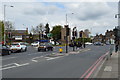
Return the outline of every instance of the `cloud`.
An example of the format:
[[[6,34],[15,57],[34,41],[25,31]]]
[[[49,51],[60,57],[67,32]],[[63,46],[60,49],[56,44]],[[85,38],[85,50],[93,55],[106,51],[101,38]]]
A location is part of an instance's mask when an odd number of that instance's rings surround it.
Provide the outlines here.
[[[28,27],[30,31],[32,25],[34,27],[41,23],[46,24],[47,22],[50,24],[51,30],[53,26],[59,24],[64,26],[65,23],[66,25],[66,19],[65,15],[68,14],[68,15],[67,19],[70,26],[72,29],[75,25],[78,29],[79,30],[84,29],[88,29],[92,28],[93,34],[97,33],[95,32],[104,33],[106,29],[110,29],[115,28],[113,27],[117,25],[117,19],[114,18],[114,16],[117,12],[117,3],[114,3],[114,6],[112,5],[113,3],[109,4],[104,2],[79,2],[75,3],[67,2],[65,3],[61,2],[57,3],[47,2],[49,3],[41,2],[15,2],[11,3],[3,3],[9,5],[13,5],[14,7],[15,8],[11,8],[7,7],[6,12],[6,20],[12,21],[15,25],[16,29],[24,29],[27,27]],[[25,24],[25,26],[22,25]],[[70,14],[73,13],[75,14]]]
[[[81,3],[77,4],[79,3],[67,4],[66,7],[67,7],[69,11],[75,12],[76,16],[77,19],[80,20],[85,20],[83,21],[88,20],[94,19],[93,20],[101,18],[101,16],[103,16],[107,14],[107,13],[111,13],[109,12],[111,11],[109,7],[106,3],[102,3],[98,2],[100,3]]]

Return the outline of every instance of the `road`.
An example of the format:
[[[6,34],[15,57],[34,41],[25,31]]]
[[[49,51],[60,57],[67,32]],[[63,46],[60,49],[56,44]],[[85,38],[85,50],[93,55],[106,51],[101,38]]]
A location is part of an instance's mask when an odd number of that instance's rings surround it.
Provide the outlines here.
[[[3,56],[2,65],[2,73],[3,78],[80,78],[95,62],[104,54],[108,51],[110,46],[108,45],[102,46],[98,46],[90,45],[92,46],[88,46],[83,50],[85,51],[79,51],[84,49],[78,49],[76,53],[72,51],[72,48],[69,48],[69,52],[71,52],[72,53],[67,53],[63,56],[57,57],[51,57],[45,56],[52,53],[57,53],[59,48],[60,47],[56,47],[55,46],[54,51],[44,52],[37,52],[36,48],[30,47],[29,47],[27,52],[17,53],[12,54],[7,56]],[[65,53],[65,47],[63,47],[64,51]]]

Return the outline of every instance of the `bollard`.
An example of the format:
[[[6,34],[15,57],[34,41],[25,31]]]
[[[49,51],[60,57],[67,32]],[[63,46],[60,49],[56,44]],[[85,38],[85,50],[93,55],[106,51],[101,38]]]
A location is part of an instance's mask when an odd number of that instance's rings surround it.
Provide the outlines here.
[[[63,51],[62,47],[60,45],[59,50],[59,52],[62,53]]]
[[[111,46],[109,49],[109,53],[107,55],[107,60],[109,60],[112,54],[113,50],[113,48]]]

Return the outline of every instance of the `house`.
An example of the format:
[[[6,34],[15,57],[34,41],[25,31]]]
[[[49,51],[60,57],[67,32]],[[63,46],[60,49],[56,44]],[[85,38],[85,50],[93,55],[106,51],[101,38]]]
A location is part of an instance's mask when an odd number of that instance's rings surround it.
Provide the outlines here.
[[[6,30],[6,34],[7,38],[6,41],[10,42],[8,41],[16,42],[20,42],[18,41],[22,42],[26,42],[27,40],[28,38],[29,40],[28,28],[25,29],[27,30],[8,30],[10,31]]]

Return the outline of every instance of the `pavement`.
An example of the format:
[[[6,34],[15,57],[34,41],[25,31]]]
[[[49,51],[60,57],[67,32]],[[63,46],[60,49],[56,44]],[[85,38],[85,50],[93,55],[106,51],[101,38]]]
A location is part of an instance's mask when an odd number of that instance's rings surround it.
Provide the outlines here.
[[[105,59],[105,61],[102,65],[102,66],[99,70],[99,71],[96,76],[95,78],[113,78],[119,80],[120,80],[120,73],[119,75],[120,71],[118,69],[118,61],[120,57],[120,51],[116,53],[114,51],[111,56],[111,57]]]

